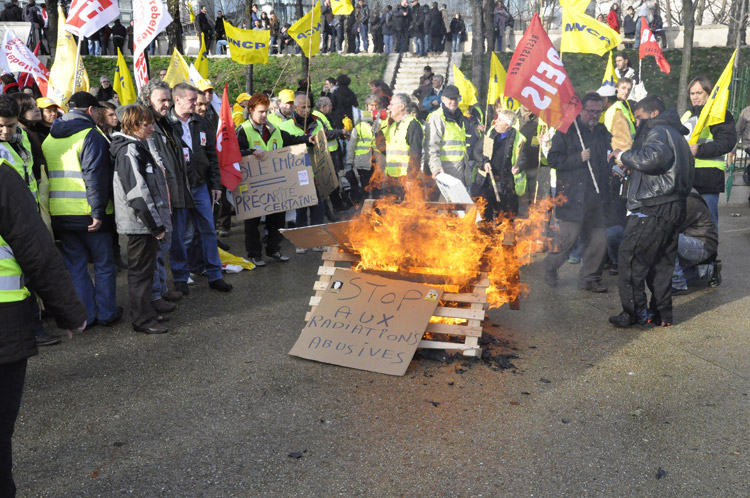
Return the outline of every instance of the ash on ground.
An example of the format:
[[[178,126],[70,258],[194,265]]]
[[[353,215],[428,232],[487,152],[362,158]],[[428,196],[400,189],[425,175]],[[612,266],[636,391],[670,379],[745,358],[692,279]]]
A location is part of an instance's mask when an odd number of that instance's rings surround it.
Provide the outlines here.
[[[467,369],[479,365],[484,365],[495,371],[511,370],[513,373],[517,373],[518,369],[511,361],[520,358],[516,353],[509,353],[508,351],[516,351],[517,349],[507,341],[496,337],[485,332],[483,332],[478,344],[482,347],[482,354],[481,358],[463,356],[461,353],[449,353],[445,350],[433,349],[418,349],[414,356],[414,360],[421,360],[438,362],[447,365],[457,364],[456,369],[456,373],[460,374],[464,373]]]

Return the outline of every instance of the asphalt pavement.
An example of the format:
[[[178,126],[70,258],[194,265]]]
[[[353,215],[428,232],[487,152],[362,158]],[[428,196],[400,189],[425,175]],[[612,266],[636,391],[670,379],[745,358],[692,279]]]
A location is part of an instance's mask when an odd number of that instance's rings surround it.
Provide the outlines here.
[[[136,496],[141,497],[281,497],[572,496],[745,497],[750,489],[749,433],[750,323],[749,271],[750,208],[744,203],[721,206],[720,230],[723,285],[675,298],[675,325],[669,328],[618,330],[608,324],[607,317],[620,311],[615,277],[605,276],[610,293],[597,295],[575,289],[577,266],[564,265],[558,289],[547,288],[539,262],[523,269],[521,278],[530,288],[518,312],[505,307],[490,311],[495,353],[515,355],[512,369],[499,370],[486,363],[459,359],[450,363],[416,358],[401,378],[313,362],[286,355],[300,333],[321,254],[296,255],[286,240],[283,247],[292,260],[226,277],[236,287],[230,295],[212,291],[200,278],[172,316],[169,335],[149,336],[132,332],[127,320],[112,328],[95,327],[58,346],[48,347],[30,360],[25,393],[14,440],[15,474],[20,497]],[[242,226],[238,226],[227,240],[236,254],[242,255]],[[127,308],[126,274],[118,273],[118,301]]]

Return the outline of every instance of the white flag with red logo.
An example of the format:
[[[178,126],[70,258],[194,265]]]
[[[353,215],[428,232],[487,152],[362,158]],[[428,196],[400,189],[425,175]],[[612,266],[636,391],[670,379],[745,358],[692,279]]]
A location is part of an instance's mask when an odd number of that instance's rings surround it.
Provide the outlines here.
[[[99,30],[120,16],[119,6],[116,0],[73,0],[70,7],[65,28],[65,30],[79,37],[90,37]]]
[[[239,162],[243,161],[232,117],[232,109],[228,99],[227,86],[226,82],[222,99],[222,103],[216,138],[216,146],[220,169],[221,179],[221,183],[230,191],[234,191],[242,178]]]
[[[155,39],[157,35],[166,29],[173,20],[162,0],[133,0],[134,32],[134,47],[131,47],[134,55],[134,67],[136,87],[139,89],[149,80],[148,73],[148,67],[145,56],[145,51],[150,43]]]
[[[46,81],[49,77],[49,71],[39,60],[36,56],[12,30],[6,30],[3,42],[0,48],[0,67],[7,72],[11,72],[30,73],[35,79],[38,78]]]

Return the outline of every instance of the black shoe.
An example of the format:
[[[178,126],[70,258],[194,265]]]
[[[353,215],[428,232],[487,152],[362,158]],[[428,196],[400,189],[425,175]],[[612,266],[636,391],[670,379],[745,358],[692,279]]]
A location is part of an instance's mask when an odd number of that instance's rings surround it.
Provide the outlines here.
[[[168,332],[168,328],[163,326],[155,325],[147,327],[144,327],[133,325],[133,330],[137,332],[148,334],[163,334]]]
[[[720,286],[722,282],[721,272],[722,264],[721,260],[716,260],[714,267],[713,274],[710,279],[708,285],[709,287],[714,288]]]
[[[227,244],[217,239],[217,246],[221,249],[225,251],[229,251],[230,250],[230,246]]]
[[[112,326],[118,322],[119,322],[123,315],[124,311],[123,307],[119,306],[117,306],[116,310],[115,317],[106,322],[102,321],[98,321],[97,323],[98,325],[107,326]]]
[[[209,282],[209,288],[222,292],[229,292],[233,289],[233,285],[226,283],[222,278]]]
[[[617,327],[622,328],[627,328],[638,325],[644,325],[648,322],[639,320],[624,311],[617,315],[609,317],[609,322]]]
[[[685,295],[689,293],[689,291],[687,288],[683,289],[679,289],[674,287],[672,287],[671,292],[672,296]]]
[[[159,315],[156,317],[156,321],[160,323],[170,321],[170,317],[167,315]]]
[[[279,251],[276,251],[276,252],[268,254],[267,253],[267,257],[281,262],[285,262],[289,261],[290,257],[282,255]]]
[[[151,304],[155,311],[160,314],[167,313],[174,311],[178,307],[174,304],[168,302],[163,299],[158,299],[151,302]]]
[[[613,264],[610,268],[609,270],[609,274],[613,276],[615,276],[619,275],[619,269],[617,264]]]
[[[553,287],[557,287],[558,283],[558,276],[557,271],[551,270],[547,270],[545,271],[544,280],[548,286]]]
[[[36,346],[47,346],[54,345],[58,344],[62,342],[61,336],[52,334],[46,331],[44,331],[36,336]]]
[[[171,290],[166,292],[166,293],[162,295],[162,299],[169,302],[176,302],[181,300],[183,296],[182,292],[174,290]]]
[[[183,296],[186,296],[190,294],[189,286],[188,286],[187,282],[177,281],[175,281],[173,287],[174,285],[175,290],[181,292]]]
[[[578,287],[580,290],[584,290],[595,293],[605,293],[609,290],[598,281],[591,281],[587,282],[579,283]]]

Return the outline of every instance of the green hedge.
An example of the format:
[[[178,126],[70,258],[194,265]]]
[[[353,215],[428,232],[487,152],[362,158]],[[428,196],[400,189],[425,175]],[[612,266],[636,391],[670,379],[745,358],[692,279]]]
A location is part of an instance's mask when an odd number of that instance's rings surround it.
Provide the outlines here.
[[[362,104],[369,91],[368,81],[382,78],[387,60],[386,55],[350,56],[343,56],[335,54],[313,56],[310,66],[313,94],[318,96],[326,78],[346,74],[352,79],[351,87]],[[268,65],[253,65],[253,83],[255,91],[271,90],[281,74],[281,79],[276,87],[276,95],[283,88],[297,89],[299,80],[303,77],[300,56],[282,56],[270,57]],[[209,59],[209,76],[216,89],[217,93],[222,94],[224,82],[228,83],[229,98],[233,102],[237,95],[245,91],[246,71],[247,66],[241,66],[228,58],[218,57]],[[84,61],[92,85],[98,85],[98,78],[103,75],[113,76],[117,58],[107,57],[85,56]],[[170,57],[152,57],[150,61],[151,73],[158,75],[159,70],[167,67]],[[132,60],[129,56],[126,61],[133,75]],[[184,57],[189,65],[194,61],[195,57]]]

